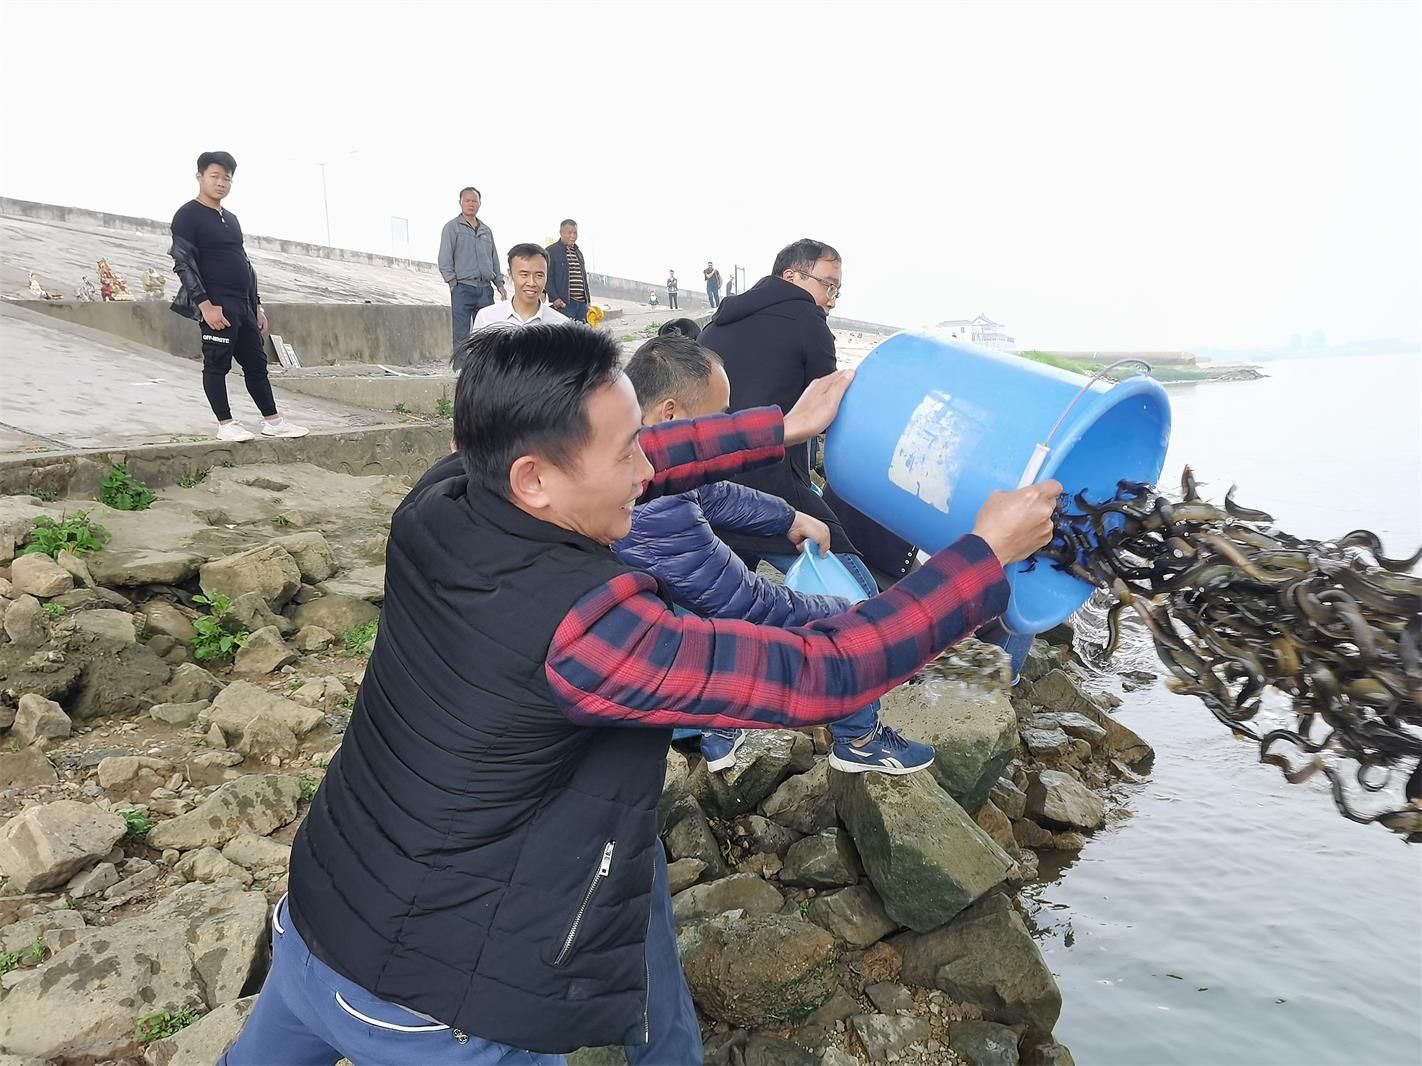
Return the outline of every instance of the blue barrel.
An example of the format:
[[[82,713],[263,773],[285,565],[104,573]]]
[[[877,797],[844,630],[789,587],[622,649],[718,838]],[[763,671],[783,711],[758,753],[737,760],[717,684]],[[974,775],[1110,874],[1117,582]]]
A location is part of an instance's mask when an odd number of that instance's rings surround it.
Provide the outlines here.
[[[1094,503],[1114,497],[1119,479],[1155,483],[1165,462],[1171,419],[1166,391],[1153,379],[1139,375],[1115,384],[1097,381],[1071,406],[1089,380],[1081,375],[963,342],[901,332],[880,343],[862,362],[826,439],[826,473],[837,494],[899,536],[933,553],[971,531],[981,506],[992,491],[1018,488],[1040,442],[1051,448],[1032,481],[1056,478],[1070,495],[1081,491]],[[1092,586],[1043,562],[1008,567],[1012,596],[1004,621],[1014,633],[1038,633],[1065,620],[1089,598]],[[1070,406],[1050,443],[1046,438]]]

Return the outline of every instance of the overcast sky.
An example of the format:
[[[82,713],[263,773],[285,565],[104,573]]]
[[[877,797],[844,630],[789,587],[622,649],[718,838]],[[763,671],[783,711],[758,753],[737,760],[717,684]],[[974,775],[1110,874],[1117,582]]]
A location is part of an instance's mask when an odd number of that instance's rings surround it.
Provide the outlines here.
[[[460,185],[478,185],[499,244],[553,239],[559,218],[575,216],[595,270],[659,282],[672,266],[691,288],[708,258],[761,277],[780,245],[805,234],[834,243],[845,256],[842,315],[912,326],[987,312],[1027,346],[1106,349],[1281,344],[1294,332],[1325,331],[1331,341],[1422,333],[1422,3],[987,4],[752,2],[545,5],[534,3],[69,3],[2,0],[0,194],[165,219],[194,191],[194,157],[205,148],[231,150],[240,164],[229,204],[248,232],[325,241],[320,167],[326,163],[332,243],[431,260]],[[392,244],[391,215],[409,219],[409,245]]]

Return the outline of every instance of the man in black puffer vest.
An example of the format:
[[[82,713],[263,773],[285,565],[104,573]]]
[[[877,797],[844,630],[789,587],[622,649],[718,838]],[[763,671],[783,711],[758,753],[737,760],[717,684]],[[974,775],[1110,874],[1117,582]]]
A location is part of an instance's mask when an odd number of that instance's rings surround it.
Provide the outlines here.
[[[228,1065],[333,1063],[342,1054],[359,1063],[553,1064],[581,1045],[623,1044],[633,1065],[682,1066],[703,1061],[700,1034],[679,965],[656,814],[672,727],[797,727],[832,721],[905,679],[952,642],[1006,608],[1003,568],[1048,541],[1056,483],[998,495],[985,506],[974,530],[888,592],[811,626],[784,629],[674,615],[656,579],[615,559],[607,546],[628,534],[634,504],[772,461],[827,427],[851,374],[816,381],[788,414],[768,408],[641,429],[641,412],[612,339],[584,326],[539,326],[474,334],[456,395],[455,454],[435,464],[392,516],[383,622],[347,733],[293,845],[289,895],[273,916],[273,966],[243,1034],[223,1059]]]

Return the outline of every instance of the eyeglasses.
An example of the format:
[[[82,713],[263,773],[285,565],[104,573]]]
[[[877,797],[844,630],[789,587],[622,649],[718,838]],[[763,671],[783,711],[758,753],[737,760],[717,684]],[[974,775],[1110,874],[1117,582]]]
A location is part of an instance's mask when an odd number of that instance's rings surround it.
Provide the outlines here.
[[[830,282],[811,273],[802,270],[796,269],[796,273],[803,277],[814,280],[824,286],[828,299],[832,301],[837,301],[842,291],[841,287]]]

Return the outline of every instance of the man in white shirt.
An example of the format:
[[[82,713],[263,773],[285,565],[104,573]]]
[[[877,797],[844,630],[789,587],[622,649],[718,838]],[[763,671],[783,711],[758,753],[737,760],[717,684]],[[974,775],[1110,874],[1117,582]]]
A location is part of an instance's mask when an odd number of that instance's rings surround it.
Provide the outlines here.
[[[548,271],[548,260],[546,251],[536,244],[522,243],[511,248],[507,253],[508,279],[512,289],[512,299],[498,301],[480,310],[474,318],[471,334],[490,327],[517,328],[537,323],[550,324],[567,324],[570,320],[548,304],[544,298]],[[462,369],[465,358],[465,345],[456,349],[452,362],[456,370]]]

